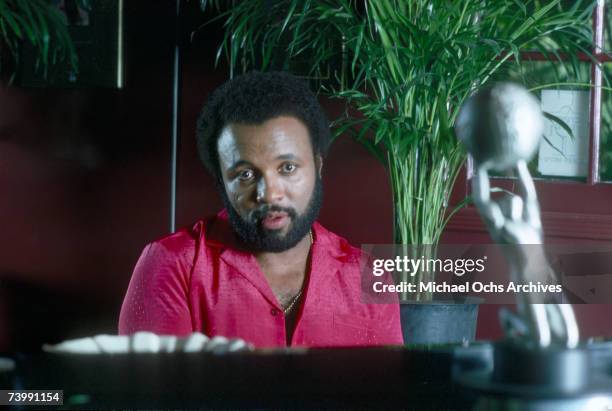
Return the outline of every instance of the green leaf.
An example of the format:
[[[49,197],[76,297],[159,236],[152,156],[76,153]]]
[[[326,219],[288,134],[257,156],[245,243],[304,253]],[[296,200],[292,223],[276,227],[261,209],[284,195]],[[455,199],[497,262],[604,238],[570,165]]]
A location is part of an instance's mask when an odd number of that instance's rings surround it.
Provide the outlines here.
[[[300,1],[292,0],[291,3],[289,10],[286,16],[282,26],[280,30],[280,34],[284,32],[291,18],[292,18],[296,8]]]
[[[572,130],[566,122],[562,119],[548,112],[542,112],[545,118],[546,118],[556,123],[563,128],[564,132],[565,130],[569,136],[573,139],[575,138],[573,134]]]
[[[355,68],[357,63],[361,57],[360,53],[361,49],[364,39],[366,23],[364,21],[360,26],[358,34],[356,39],[356,43],[355,47],[354,56],[352,61],[351,70],[354,75],[355,72]]]
[[[17,22],[14,14],[7,7],[3,1],[0,5],[0,16],[11,28],[14,33],[18,38],[22,38],[23,36],[22,32]]]
[[[438,118],[440,125],[440,132],[444,135],[448,135],[450,132],[450,128],[448,118],[448,114],[446,106],[446,102],[444,100],[442,94],[438,100],[438,106],[437,104],[438,112]]]
[[[543,134],[542,137],[546,143],[550,145],[551,147],[552,148],[565,158],[567,158],[565,154],[566,153],[563,153],[561,149],[554,145],[547,136]]]

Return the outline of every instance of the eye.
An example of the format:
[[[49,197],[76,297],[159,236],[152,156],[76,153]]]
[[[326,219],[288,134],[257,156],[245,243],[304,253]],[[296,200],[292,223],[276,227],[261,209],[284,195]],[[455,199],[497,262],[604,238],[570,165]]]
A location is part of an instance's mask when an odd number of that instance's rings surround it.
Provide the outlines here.
[[[297,167],[295,164],[291,163],[284,163],[281,167],[280,172],[283,174],[291,174],[296,171]]]
[[[240,171],[238,175],[238,179],[241,181],[246,181],[251,180],[254,176],[254,175],[253,171],[249,169],[245,169],[245,170]]]

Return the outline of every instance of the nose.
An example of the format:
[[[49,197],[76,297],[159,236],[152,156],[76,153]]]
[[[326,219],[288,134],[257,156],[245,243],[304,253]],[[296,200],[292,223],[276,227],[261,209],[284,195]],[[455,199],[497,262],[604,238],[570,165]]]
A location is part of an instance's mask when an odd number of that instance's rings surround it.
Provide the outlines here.
[[[271,176],[261,176],[257,183],[256,202],[262,204],[275,204],[279,203],[283,196],[282,185],[278,179]]]

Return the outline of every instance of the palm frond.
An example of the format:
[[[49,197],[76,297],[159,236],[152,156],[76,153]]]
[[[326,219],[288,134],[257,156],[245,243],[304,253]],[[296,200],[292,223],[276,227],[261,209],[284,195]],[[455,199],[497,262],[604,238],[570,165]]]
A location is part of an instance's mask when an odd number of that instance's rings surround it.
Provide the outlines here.
[[[47,67],[58,60],[67,59],[70,63],[73,69],[77,69],[78,63],[73,44],[68,32],[65,19],[58,9],[45,0],[0,0],[0,46],[5,45],[15,60],[19,60],[19,46],[24,42],[30,43],[35,49],[37,53],[37,66]],[[89,1],[81,0],[82,7],[90,7]]]

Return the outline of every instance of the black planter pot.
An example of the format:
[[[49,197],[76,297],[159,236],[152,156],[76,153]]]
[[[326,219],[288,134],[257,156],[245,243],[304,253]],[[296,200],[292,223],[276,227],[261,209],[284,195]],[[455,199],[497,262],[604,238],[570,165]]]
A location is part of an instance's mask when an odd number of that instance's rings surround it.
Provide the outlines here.
[[[401,304],[400,309],[403,335],[405,344],[436,344],[459,343],[466,341],[474,341],[480,300],[473,299],[460,303],[436,302],[427,303]]]

